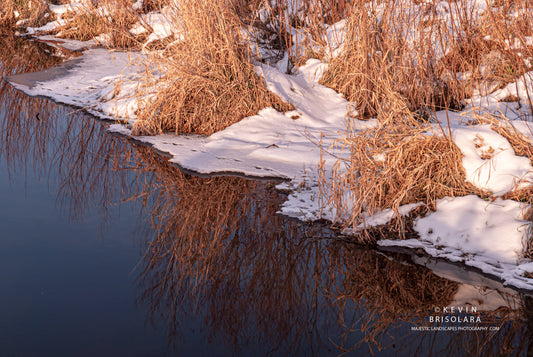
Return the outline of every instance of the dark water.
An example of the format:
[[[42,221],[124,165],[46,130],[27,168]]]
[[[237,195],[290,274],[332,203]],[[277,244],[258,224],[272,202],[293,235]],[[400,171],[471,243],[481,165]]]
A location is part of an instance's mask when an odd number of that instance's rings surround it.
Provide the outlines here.
[[[279,355],[346,355],[527,354],[533,324],[531,299],[476,274],[442,262],[361,248],[341,241],[325,226],[304,224],[275,215],[285,195],[273,189],[273,183],[230,177],[200,178],[185,174],[150,149],[106,132],[104,124],[72,108],[57,105],[45,99],[29,98],[4,83],[0,84],[0,356],[38,356]],[[10,37],[0,37],[2,75],[46,68],[61,61],[47,52],[54,50],[40,44]],[[497,326],[499,331],[413,332],[412,326],[430,326],[428,319],[437,307],[483,305],[485,311],[476,313],[483,321],[470,326]],[[434,270],[413,263],[413,259],[429,266]]]

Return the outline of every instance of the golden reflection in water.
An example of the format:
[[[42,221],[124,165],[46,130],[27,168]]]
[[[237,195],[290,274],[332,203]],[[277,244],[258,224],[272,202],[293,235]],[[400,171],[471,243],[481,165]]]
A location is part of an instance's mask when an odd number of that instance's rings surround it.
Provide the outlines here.
[[[500,332],[482,331],[452,333],[411,331],[410,326],[429,325],[428,318],[433,308],[453,305],[461,284],[438,276],[430,270],[408,262],[398,254],[388,256],[335,241],[306,238],[322,236],[320,227],[304,225],[275,216],[282,197],[266,183],[248,181],[236,178],[202,179],[185,175],[147,149],[139,153],[163,183],[151,206],[153,225],[158,234],[148,245],[139,279],[143,292],[140,302],[149,306],[151,320],[166,321],[170,342],[179,343],[179,333],[185,328],[179,324],[189,314],[201,314],[213,337],[219,336],[236,351],[247,344],[268,345],[276,352],[321,354],[327,346],[335,346],[339,353],[361,350],[378,352],[392,349],[425,354],[429,351],[463,355],[479,354],[524,353],[529,333],[520,310],[526,300],[517,294],[493,291],[500,303],[494,311],[481,311],[482,326],[500,326]],[[480,288],[480,296],[489,295]],[[443,342],[435,343],[439,337]]]
[[[255,341],[267,343],[275,350],[283,345],[293,351],[313,345],[318,334],[319,323],[308,324],[313,317],[331,315],[333,310],[317,306],[315,293],[323,259],[318,256],[320,241],[302,238],[304,234],[317,235],[320,228],[303,228],[300,223],[283,219],[275,214],[279,208],[280,194],[264,182],[219,177],[203,179],[186,175],[154,157],[150,151],[145,151],[144,159],[157,170],[163,166],[161,179],[164,183],[153,203],[151,212],[157,236],[148,244],[139,283],[144,289],[140,300],[149,306],[153,314],[166,321],[170,337],[175,338],[179,333],[181,315],[188,311],[203,312],[205,325],[234,347]],[[304,331],[300,339],[291,339],[296,331]],[[308,277],[309,272],[316,272],[316,279]]]
[[[48,137],[53,131],[53,121],[45,119],[53,112],[53,105],[42,99],[29,100],[24,94],[13,89],[6,81],[2,80],[0,84],[0,114],[13,120],[2,120],[1,127],[0,155],[5,154],[11,162],[26,162],[25,156],[30,154],[37,160],[44,160],[43,153],[47,151]],[[31,71],[38,71],[60,63],[60,58],[51,56],[46,53],[47,47],[43,44],[31,43],[15,36],[0,36],[0,69],[2,77],[9,75]],[[38,121],[35,116],[39,113],[43,121]]]
[[[410,355],[442,354],[447,355],[499,355],[503,353],[520,354],[524,352],[524,344],[529,338],[529,332],[522,322],[521,309],[525,301],[520,295],[509,290],[502,292],[481,287],[470,290],[477,290],[468,301],[476,305],[484,303],[477,298],[486,298],[485,302],[498,301],[497,309],[486,311],[479,310],[482,323],[465,324],[471,326],[499,326],[501,331],[440,332],[436,331],[420,332],[411,330],[411,326],[440,326],[429,322],[429,315],[435,315],[435,307],[466,306],[455,301],[463,284],[440,277],[431,270],[403,261],[401,256],[393,254],[386,257],[378,254],[362,254],[344,249],[336,253],[336,265],[345,266],[345,274],[335,285],[335,290],[327,292],[330,300],[336,304],[345,328],[344,333],[339,344],[339,349],[344,352],[356,350],[363,347],[377,351],[384,351],[403,344]],[[364,332],[364,338],[354,344],[349,337],[358,331]],[[350,305],[354,308],[360,308],[362,313],[354,319],[351,310],[345,308]],[[338,267],[329,272],[331,280],[336,278]],[[466,326],[460,323],[442,324],[443,326]],[[398,336],[394,339],[386,339],[390,335]],[[411,322],[402,326],[400,321]],[[442,341],[437,343],[437,337]]]
[[[90,119],[80,111],[70,107],[59,106],[47,99],[29,97],[10,86],[6,81],[2,80],[0,84],[0,114],[3,119],[0,123],[0,157],[5,156],[8,170],[31,169],[40,177],[47,177],[58,184],[57,202],[72,219],[81,219],[92,201],[99,201],[102,208],[106,210],[113,198],[124,192],[129,187],[127,171],[122,165],[128,166],[130,156],[134,151],[131,146],[125,142],[107,134],[104,124]],[[65,59],[58,56],[72,56],[76,54],[66,50],[50,47],[40,42],[30,41],[11,36],[0,36],[0,45],[5,51],[0,52],[0,68],[3,76],[46,69],[60,63]]]
[[[144,208],[141,216],[149,220],[143,257],[138,267],[139,304],[148,308],[148,318],[157,325],[163,323],[171,345],[180,344],[180,334],[187,328],[181,324],[187,316],[200,316],[209,338],[221,339],[235,352],[248,344],[270,346],[270,353],[319,354],[333,347],[333,354],[355,351],[398,351],[400,347],[414,353],[519,354],[531,349],[529,339],[533,326],[533,304],[530,297],[501,293],[501,301],[509,301],[496,310],[483,313],[483,320],[501,326],[500,332],[447,333],[443,342],[435,342],[443,336],[436,332],[411,332],[410,325],[423,325],[433,306],[446,306],[453,303],[461,284],[437,276],[430,270],[410,263],[400,256],[386,256],[378,252],[348,245],[334,239],[320,239],[331,235],[327,229],[282,218],[275,214],[284,196],[275,190],[270,183],[229,177],[199,178],[183,173],[150,148],[131,145],[125,140],[107,134],[103,125],[65,107],[59,107],[46,100],[27,97],[2,83],[0,87],[1,114],[0,151],[11,169],[33,169],[58,183],[58,203],[68,211],[70,217],[82,219],[88,208],[96,203],[105,210],[113,203],[136,201]],[[15,51],[16,55],[0,57],[3,76],[20,70],[39,69],[56,64],[59,60],[47,55],[40,43],[26,46],[17,39],[1,37],[2,45]]]

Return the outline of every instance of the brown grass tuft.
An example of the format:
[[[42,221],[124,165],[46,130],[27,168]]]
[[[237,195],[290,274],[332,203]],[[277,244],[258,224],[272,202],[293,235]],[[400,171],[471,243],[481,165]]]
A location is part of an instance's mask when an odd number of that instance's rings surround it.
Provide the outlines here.
[[[43,24],[47,21],[44,16],[48,10],[48,6],[44,0],[2,0],[0,3],[0,27],[14,27],[18,20],[30,19],[25,24],[25,26],[38,26]]]
[[[255,73],[255,68],[251,62],[252,56],[251,51],[241,38],[235,14],[226,0],[204,1],[180,0],[176,2],[180,11],[175,11],[175,23],[179,28],[182,39],[179,43],[167,49],[165,57],[160,59],[163,69],[164,77],[158,80],[160,89],[154,100],[146,105],[139,114],[139,120],[134,124],[133,135],[154,134],[166,131],[189,133],[210,134],[223,129],[245,117],[256,114],[259,110],[269,106],[281,111],[287,111],[293,108],[267,89],[263,79]]]
[[[370,130],[362,133],[352,143],[351,149],[350,174],[355,173],[359,176],[351,178],[350,190],[355,194],[355,208],[352,213],[351,224],[356,227],[363,219],[364,212],[372,214],[381,209],[392,208],[397,214],[400,206],[410,203],[423,202],[433,209],[435,200],[448,196],[459,196],[475,193],[482,195],[476,188],[465,182],[465,175],[461,162],[462,154],[452,141],[441,136],[429,135],[422,129],[411,129],[406,127],[401,136],[386,127],[375,130]],[[374,158],[379,154],[385,155],[385,161],[379,162]]]
[[[56,30],[59,37],[84,41],[92,39],[100,35],[108,34],[109,38],[103,44],[108,47],[120,49],[139,49],[146,38],[146,34],[134,35],[129,31],[136,22],[140,20],[140,14],[132,8],[132,2],[128,0],[107,0],[98,2],[98,6],[86,3],[82,12],[71,17],[66,25]],[[109,11],[109,15],[102,11],[103,8]]]
[[[346,173],[333,172],[332,183],[325,183],[322,176],[322,185],[328,185],[334,188],[328,200],[341,212],[346,212],[342,192],[349,191],[353,200],[353,206],[349,220],[346,224],[353,227],[355,231],[361,223],[364,227],[366,217],[384,209],[392,209],[396,215],[393,231],[398,231],[400,238],[405,238],[406,229],[404,220],[399,217],[399,207],[406,204],[422,202],[430,209],[435,209],[435,200],[448,196],[461,196],[473,193],[482,196],[487,195],[465,181],[465,174],[460,150],[446,132],[435,133],[429,128],[418,124],[398,95],[389,92],[389,99],[384,101],[379,109],[378,118],[381,124],[375,128],[358,132],[348,128],[345,144],[350,149],[350,157],[346,162],[340,161],[348,166]],[[357,238],[364,243],[374,243],[376,238],[368,234],[364,234]]]
[[[344,94],[346,98],[356,104],[361,118],[376,116],[378,108],[388,88],[401,95],[412,112],[426,112],[432,109],[462,109],[464,100],[472,95],[475,89],[482,94],[489,93],[515,80],[529,69],[526,59],[532,56],[533,48],[528,43],[527,37],[533,30],[531,8],[527,1],[518,1],[512,7],[520,15],[513,17],[503,8],[490,7],[484,16],[477,18],[471,5],[463,1],[451,2],[449,15],[453,25],[447,25],[436,13],[435,4],[398,3],[392,0],[386,0],[377,5],[373,3],[355,2],[349,21],[344,53],[334,59],[322,79],[322,83]],[[441,57],[439,47],[444,51]]]
[[[442,34],[435,18],[430,19],[434,23],[425,29],[419,28],[421,21],[420,17],[425,14],[413,5],[399,4],[391,0],[386,0],[379,7],[373,3],[355,2],[348,23],[348,30],[343,53],[333,60],[320,82],[345,95],[347,99],[355,103],[361,118],[375,117],[380,104],[391,90],[401,97],[410,110],[414,112],[421,108],[460,108],[464,93],[454,77],[449,76],[445,68],[435,61],[437,54],[432,42],[437,37]],[[406,39],[410,33],[414,37],[411,45]],[[430,10],[426,16],[431,16]]]

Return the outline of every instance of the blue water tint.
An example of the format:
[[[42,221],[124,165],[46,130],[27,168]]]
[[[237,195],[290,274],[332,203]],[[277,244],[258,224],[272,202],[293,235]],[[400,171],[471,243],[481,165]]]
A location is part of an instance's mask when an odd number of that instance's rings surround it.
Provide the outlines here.
[[[135,238],[136,207],[119,211],[118,207],[111,206],[107,212],[109,224],[102,229],[95,223],[104,219],[98,206],[94,205],[85,210],[83,220],[70,220],[58,206],[55,195],[57,189],[53,174],[55,167],[50,167],[51,176],[47,180],[35,175],[32,170],[12,170],[8,177],[8,164],[4,157],[0,162],[0,196],[2,200],[0,207],[0,290],[0,344],[3,355],[103,355],[156,355],[166,352],[166,341],[164,337],[145,324],[146,312],[135,306],[134,269],[140,258],[139,246]]]
[[[485,294],[494,293],[516,302],[516,306],[501,306],[498,312],[482,314],[502,326],[502,333],[413,333],[410,327],[424,325],[433,306],[447,306],[467,284],[444,278],[402,254],[380,252],[339,241],[328,226],[306,224],[275,215],[286,194],[274,190],[273,183],[233,177],[200,178],[183,173],[150,148],[134,144],[123,137],[108,134],[105,124],[75,110],[43,99],[26,97],[2,82],[0,90],[0,356],[157,356],[161,355],[210,356],[245,355],[335,356],[345,352],[349,355],[477,354],[527,353],[529,328],[521,319],[533,320],[519,309],[533,305],[531,298],[481,287]],[[42,45],[18,39],[2,38],[4,48],[16,47],[26,62],[11,64],[26,70],[38,70],[59,62],[45,53]],[[6,75],[19,69],[7,66],[9,58],[0,56]]]

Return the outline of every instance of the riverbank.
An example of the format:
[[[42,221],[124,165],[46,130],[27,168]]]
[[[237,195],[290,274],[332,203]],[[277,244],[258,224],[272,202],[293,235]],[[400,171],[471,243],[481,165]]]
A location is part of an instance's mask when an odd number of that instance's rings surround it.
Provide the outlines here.
[[[77,106],[108,120],[121,119],[110,130],[139,139],[172,156],[171,161],[189,170],[204,173],[234,172],[251,176],[281,177],[289,181],[277,187],[291,191],[280,212],[304,220],[327,219],[342,227],[355,240],[384,245],[405,246],[478,268],[509,285],[526,290],[533,289],[533,265],[529,259],[529,195],[531,184],[531,96],[531,34],[526,22],[517,32],[498,26],[499,32],[488,34],[477,25],[495,14],[505,12],[509,20],[531,17],[531,10],[518,1],[510,7],[473,1],[410,3],[394,8],[370,3],[363,8],[349,7],[317,26],[311,22],[314,12],[301,22],[280,23],[280,19],[301,16],[312,2],[290,2],[288,7],[260,6],[250,13],[270,27],[277,41],[261,42],[257,38],[270,32],[258,26],[244,25],[248,12],[239,14],[242,21],[241,34],[231,40],[254,45],[255,52],[238,55],[254,64],[254,72],[265,82],[265,88],[291,106],[285,113],[267,107],[210,135],[186,134],[183,125],[169,128],[147,122],[158,115],[150,103],[160,103],[171,82],[185,75],[199,75],[199,68],[186,72],[188,61],[180,68],[171,68],[168,60],[184,49],[180,45],[192,30],[180,25],[184,15],[174,6],[149,7],[141,1],[126,6],[130,20],[106,32],[75,40],[75,17],[114,19],[110,4],[93,7],[83,3],[48,5],[49,22],[40,27],[18,28],[19,33],[69,49],[85,49],[82,57],[65,62],[63,69],[53,74],[11,79],[12,84],[30,95],[50,97],[59,102]],[[456,29],[468,24],[477,31],[474,37],[466,37],[468,44],[488,44],[476,52],[455,50],[456,38],[463,40],[469,33]],[[112,37],[124,29],[134,37],[143,34],[129,52]],[[381,37],[373,38],[373,31],[354,33],[355,23],[360,21],[381,26]],[[405,27],[398,34],[386,26],[389,16],[403,14]],[[193,91],[194,86],[167,92],[178,104],[171,106],[177,117],[180,110],[190,111],[174,93]],[[373,55],[364,74],[359,67],[369,53]],[[345,69],[338,63],[348,63],[344,56],[360,59]],[[421,68],[433,68],[433,73],[421,75]],[[402,219],[418,206],[409,219]],[[368,47],[360,49],[363,37]],[[348,78],[342,73],[356,73]]]

